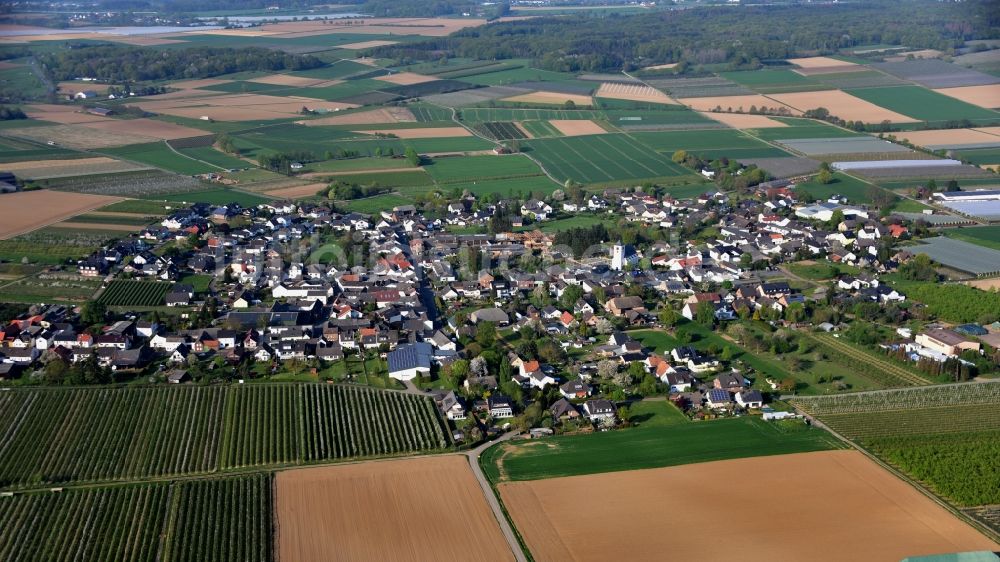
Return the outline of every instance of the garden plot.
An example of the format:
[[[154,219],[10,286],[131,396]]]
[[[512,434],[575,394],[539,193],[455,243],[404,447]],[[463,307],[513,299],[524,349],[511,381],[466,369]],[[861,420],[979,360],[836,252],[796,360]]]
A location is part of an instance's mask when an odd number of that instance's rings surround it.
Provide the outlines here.
[[[917,121],[907,116],[889,110],[841,91],[837,90],[793,93],[773,94],[769,97],[783,104],[798,110],[803,111],[820,108],[825,108],[833,115],[845,120],[860,121],[867,123],[879,123],[886,120],[896,123],[907,123]]]
[[[437,105],[448,107],[458,107],[483,103],[493,100],[531,93],[527,89],[508,86],[492,86],[492,87],[472,89],[428,96],[424,97],[424,101]]]
[[[994,76],[938,60],[912,60],[900,62],[872,64],[872,67],[883,71],[903,79],[911,81],[932,89],[983,85],[1000,83],[1000,77]]]
[[[724,78],[715,76],[700,78],[679,78],[648,80],[647,83],[655,88],[665,91],[676,98],[711,97],[746,95],[755,94],[750,89]]]
[[[805,175],[816,172],[819,168],[820,162],[808,158],[790,157],[776,157],[774,158],[753,158],[739,159],[740,163],[746,165],[755,165],[760,168],[765,170],[773,176],[777,178],[786,178]]]
[[[695,110],[705,112],[725,112],[748,113],[753,109],[774,112],[784,110],[790,115],[800,115],[800,111],[772,98],[757,94],[750,95],[726,96],[711,96],[692,98],[686,98],[681,102]],[[812,92],[804,95],[812,95]]]
[[[921,240],[919,245],[908,248],[912,253],[923,253],[928,255],[932,260],[953,269],[977,276],[994,275],[1000,272],[1000,251],[963,241],[941,236]]]
[[[933,91],[983,108],[992,109],[1000,108],[1000,84],[971,86],[937,89]]]
[[[41,179],[121,172],[149,169],[150,167],[104,157],[87,158],[64,160],[39,160],[7,163],[3,165],[4,170],[12,172],[23,179]]]
[[[576,136],[600,134],[608,132],[595,122],[588,120],[549,120],[549,123],[559,131],[563,135],[569,137]]]
[[[781,127],[788,127],[788,124],[763,115],[711,112],[702,112],[699,114],[733,128],[742,129],[772,128]]]
[[[3,195],[3,203],[0,208],[0,239],[5,239],[50,225],[68,218],[121,200],[120,198],[99,195],[75,194],[45,190],[20,192]]]
[[[674,104],[677,103],[664,93],[649,86],[642,84],[614,82],[603,82],[594,95],[595,97],[613,99],[641,102],[667,104]]]
[[[1000,146],[1000,135],[992,134],[984,130],[970,129],[945,129],[943,130],[909,131],[894,133],[896,137],[903,139],[913,144],[925,147],[934,150],[952,148],[984,148]]]
[[[875,153],[908,153],[913,152],[909,148],[884,140],[868,136],[856,136],[858,137],[830,138],[782,139],[777,142],[797,152],[807,155],[862,154]]]
[[[357,125],[388,124],[407,122],[411,123],[417,121],[413,114],[406,108],[390,107],[392,108],[381,108],[315,119],[298,121],[295,123],[307,126]]]
[[[547,91],[536,91],[505,98],[501,98],[503,102],[522,103],[557,105],[564,106],[567,102],[571,102],[577,106],[590,106],[593,100],[588,96]]]
[[[536,561],[540,562],[570,560],[589,562],[620,559],[657,559],[669,551],[671,560],[811,560],[820,562],[850,560],[900,560],[908,556],[983,549],[995,550],[998,546],[951,513],[857,451],[840,450],[749,458],[671,467],[499,484],[501,498]],[[614,501],[602,502],[602,517],[579,517],[580,499],[592,490],[614,490]],[[711,540],[704,531],[718,525],[720,505],[726,506],[728,516],[739,523],[726,530],[725,540]],[[790,500],[767,503],[768,517],[759,517],[759,489],[782,489]],[[794,530],[775,541],[774,521],[794,522]],[[734,481],[753,482],[754,486],[719,486],[706,483]]]

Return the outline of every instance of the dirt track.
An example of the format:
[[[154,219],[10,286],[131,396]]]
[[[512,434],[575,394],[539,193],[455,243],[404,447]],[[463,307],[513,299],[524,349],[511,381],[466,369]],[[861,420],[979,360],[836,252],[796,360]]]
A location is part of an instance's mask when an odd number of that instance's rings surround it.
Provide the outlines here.
[[[657,469],[500,484],[500,492],[513,519],[537,561],[676,560],[809,561],[897,561],[906,557],[959,551],[996,550],[1000,547],[896,477],[852,449],[723,461]]]
[[[451,455],[283,471],[276,475],[276,509],[279,527],[278,540],[280,559],[284,561],[304,562],[345,560],[400,561],[456,560],[509,561],[514,558],[464,456]]]

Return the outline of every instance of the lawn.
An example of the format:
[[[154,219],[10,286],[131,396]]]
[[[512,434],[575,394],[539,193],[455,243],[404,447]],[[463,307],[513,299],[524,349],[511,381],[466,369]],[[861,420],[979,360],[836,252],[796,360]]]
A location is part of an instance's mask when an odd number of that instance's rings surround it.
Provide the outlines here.
[[[186,192],[166,195],[159,195],[148,197],[151,199],[161,199],[189,204],[200,202],[218,205],[223,205],[233,203],[238,203],[246,207],[253,206],[271,201],[271,199],[240,191],[225,189],[209,189],[211,190]]]
[[[815,281],[821,281],[835,278],[843,274],[847,274],[856,275],[860,272],[859,268],[845,264],[838,264],[828,261],[822,261],[810,264],[800,263],[791,263],[786,266],[793,274],[803,278]]]
[[[982,119],[1000,119],[1000,113],[972,105],[919,86],[895,86],[891,87],[868,88],[847,90],[849,94],[913,118],[931,122],[967,119],[971,120]]]
[[[226,169],[241,169],[251,167],[250,163],[210,147],[183,148],[177,150],[186,156]]]
[[[439,183],[445,183],[461,181],[522,177],[543,175],[542,171],[535,162],[524,156],[520,155],[498,156],[488,155],[484,156],[471,156],[436,158],[429,164],[424,166],[427,172]]]
[[[634,138],[623,134],[608,134],[538,140],[529,141],[529,155],[541,162],[547,171],[562,183],[569,179],[588,184],[618,181],[690,176],[691,172],[645,146]]]
[[[98,209],[96,211],[104,212],[125,213],[151,215],[165,215],[169,213],[168,205],[160,202],[135,199],[121,201]]]
[[[836,439],[824,431],[803,425],[796,429],[779,428],[757,418],[744,417],[701,422],[655,424],[629,429],[582,435],[559,436],[549,439],[506,445],[510,452],[500,459],[502,447],[494,447],[481,457],[481,465],[494,483],[499,479],[498,459],[502,464],[504,477],[509,480],[527,480],[671,466],[730,459],[817,451],[841,448]]]
[[[218,171],[218,167],[198,161],[177,153],[164,143],[160,142],[155,142],[112,148],[101,149],[101,152],[129,160],[146,164],[179,174],[192,175]]]
[[[479,197],[493,193],[498,193],[508,198],[519,194],[526,197],[533,193],[541,193],[548,195],[562,187],[543,175],[503,179],[491,179],[459,182],[440,185],[442,189],[449,190],[456,189],[469,191]]]

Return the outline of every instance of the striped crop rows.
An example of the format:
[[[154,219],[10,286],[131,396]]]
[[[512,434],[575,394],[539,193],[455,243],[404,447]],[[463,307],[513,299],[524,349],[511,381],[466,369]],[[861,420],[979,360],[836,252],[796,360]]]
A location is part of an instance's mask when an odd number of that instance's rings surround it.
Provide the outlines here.
[[[445,447],[447,442],[435,408],[430,398],[372,389],[329,385],[266,385],[201,387],[197,386],[133,388],[18,389],[0,393],[0,487],[18,487],[75,482],[118,480],[205,473],[244,467],[261,467],[353,457],[424,451]]]
[[[272,559],[271,484],[269,475],[254,476],[172,483],[158,483],[108,488],[72,489],[57,493],[47,492],[0,497],[0,559],[24,561],[116,560],[123,561],[267,561]]]
[[[97,300],[109,306],[159,306],[164,304],[164,298],[171,286],[169,283],[128,280],[114,280]]]
[[[1000,405],[1000,382],[972,383],[900,389],[896,390],[836,395],[817,397],[796,397],[793,401],[796,406],[810,414],[822,417],[826,414],[862,413],[946,406],[971,405]]]

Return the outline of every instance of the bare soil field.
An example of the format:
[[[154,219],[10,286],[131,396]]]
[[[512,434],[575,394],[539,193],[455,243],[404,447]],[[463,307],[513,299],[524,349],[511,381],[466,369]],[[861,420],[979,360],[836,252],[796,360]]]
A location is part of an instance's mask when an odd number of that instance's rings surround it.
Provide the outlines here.
[[[335,47],[343,49],[360,50],[372,48],[397,44],[397,41],[375,40],[367,41],[352,43],[338,45]]]
[[[297,123],[309,126],[342,125],[359,125],[384,124],[402,122],[416,122],[416,117],[406,108],[380,108],[367,111],[363,111],[342,115],[338,115],[316,119],[299,121]]]
[[[326,183],[313,183],[309,184],[289,187],[263,192],[265,195],[281,199],[292,199],[315,196],[321,190],[329,185]]]
[[[1000,126],[995,126],[991,127],[979,127],[975,129],[975,130],[987,133],[996,136],[1000,136]]]
[[[1000,84],[994,84],[990,85],[969,86],[939,89],[933,91],[984,108],[991,109],[1000,108]]]
[[[66,106],[47,104],[36,104],[23,107],[25,112],[31,118],[48,121],[61,124],[71,124],[97,122],[111,120],[107,118],[83,112],[81,108],[70,106]]]
[[[59,160],[40,160],[6,163],[2,165],[5,170],[13,172],[18,176],[28,179],[40,179],[77,176],[131,171],[149,169],[149,167],[126,162],[105,157]]]
[[[68,95],[86,91],[92,91],[99,94],[106,94],[111,85],[90,82],[78,81],[64,81],[57,83],[57,90],[61,93]]]
[[[698,111],[713,111],[718,107],[724,112],[748,112],[751,107],[775,109],[787,106],[775,100],[758,94],[753,95],[720,96],[684,98],[683,103]],[[792,114],[799,115],[801,111],[789,108]]]
[[[973,129],[945,129],[943,130],[910,131],[895,133],[895,137],[904,139],[916,145],[927,147],[938,146],[942,147],[994,143],[1000,145],[1000,135],[992,134],[986,131]]]
[[[666,64],[654,65],[643,68],[643,70],[666,70],[671,69],[677,67],[679,63],[668,63]]]
[[[801,111],[823,107],[829,110],[830,114],[845,120],[862,121],[866,123],[878,123],[888,119],[890,122],[903,123],[913,122],[917,120],[889,110],[851,95],[839,90],[820,91],[777,94],[768,95],[774,100]]]
[[[677,104],[674,100],[662,92],[644,84],[628,84],[612,82],[603,82],[594,95],[595,97],[652,103],[671,104]]]
[[[896,561],[911,556],[1000,548],[982,534],[855,450],[839,450],[722,461],[663,468],[499,484],[499,489],[509,513],[537,561],[590,561],[655,559],[700,560],[774,561],[779,560],[844,561]],[[768,497],[763,490],[775,492]]]
[[[38,229],[88,211],[102,207],[121,200],[123,198],[109,196],[60,192],[45,190],[21,192],[0,195],[0,239],[5,239]]]
[[[206,131],[183,126],[172,123],[143,118],[138,119],[106,121],[82,124],[81,126],[105,132],[120,133],[150,137],[162,140],[170,140],[207,135]]]
[[[770,128],[787,127],[787,124],[768,117],[763,115],[759,115],[728,113],[700,112],[704,116],[734,128],[741,129]]]
[[[910,57],[918,59],[933,59],[940,58],[943,54],[941,51],[933,49],[922,49],[924,50],[913,51],[893,56],[885,57],[885,62],[899,62],[907,60]]]
[[[377,77],[374,79],[377,80],[399,85],[412,85],[437,80],[437,77],[423,75],[411,72],[399,72],[393,74]]]
[[[463,127],[454,127],[420,128],[400,129],[374,130],[359,130],[354,132],[368,135],[383,134],[391,134],[401,139],[443,138],[456,137],[465,137],[472,136],[471,132]]]
[[[971,280],[964,283],[968,285],[982,290],[989,291],[995,289],[1000,291],[1000,278],[992,278],[990,279],[983,279]]]
[[[115,42],[127,44],[135,46],[155,46],[180,43],[184,43],[185,41],[175,39],[171,39],[163,37],[149,36],[111,36],[107,39]]]
[[[845,67],[850,66],[860,66],[856,64],[829,57],[817,56],[815,57],[795,58],[786,60],[791,64],[795,65],[801,68],[824,68],[828,67],[841,66]]]
[[[82,150],[121,146],[149,142],[157,139],[140,135],[104,131],[93,129],[79,125],[55,125],[50,126],[8,130],[3,132],[4,136],[25,139],[40,143],[54,142],[58,146],[62,146]]]
[[[523,94],[511,97],[505,98],[501,101],[528,103],[562,105],[571,100],[577,106],[590,106],[592,101],[589,96],[543,91],[537,91],[531,93]]]
[[[598,134],[605,134],[607,131],[596,123],[590,120],[549,120],[549,123],[565,136],[578,136]]]
[[[325,82],[327,80],[284,74],[274,74],[272,75],[249,79],[248,82],[295,87],[314,87],[318,84]]]
[[[279,559],[300,562],[325,562],[342,560],[403,561],[452,560],[511,561],[513,556],[464,456],[451,455],[301,469],[278,472],[275,479]]]
[[[69,229],[86,230],[95,230],[108,231],[106,230],[128,232],[141,230],[144,227],[137,225],[114,224],[104,223],[78,222],[68,221],[64,221],[50,225],[54,227]]]

